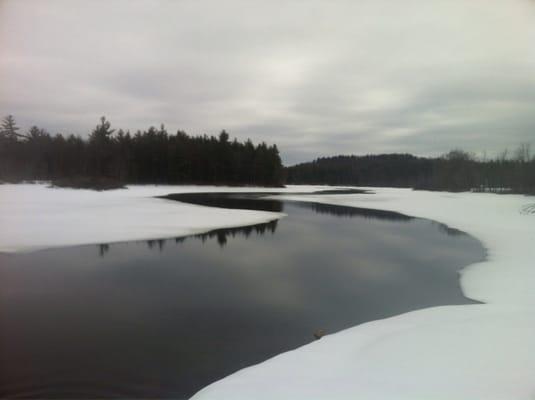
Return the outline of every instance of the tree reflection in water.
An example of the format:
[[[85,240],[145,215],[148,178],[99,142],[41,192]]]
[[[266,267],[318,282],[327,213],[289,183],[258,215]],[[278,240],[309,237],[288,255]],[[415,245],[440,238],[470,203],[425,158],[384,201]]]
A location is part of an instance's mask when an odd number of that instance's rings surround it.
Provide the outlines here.
[[[164,196],[162,198],[203,206],[233,209],[242,209],[275,212],[283,212],[285,203],[290,201],[283,201],[264,197],[277,195],[280,193],[181,193]],[[257,235],[263,235],[267,233],[274,234],[277,228],[278,220],[274,220],[269,222],[239,227],[215,229],[205,233],[179,237],[172,239],[152,239],[146,241],[148,248],[153,249],[157,248],[162,251],[166,242],[174,240],[175,244],[180,244],[187,240],[200,239],[203,243],[214,238],[223,249],[230,239],[239,236],[247,238],[253,233]],[[382,220],[395,221],[409,221],[415,218],[398,213],[386,211],[303,201],[291,201],[291,204],[314,211],[319,214],[326,214],[338,217],[359,217]],[[363,193],[358,190],[333,190],[316,192],[313,194],[338,194]],[[103,258],[109,250],[109,244],[99,244],[99,253]],[[454,230],[441,224],[437,224],[441,230],[449,234],[456,234]],[[300,196],[308,193],[299,193]]]
[[[387,212],[297,201],[281,201],[275,197],[263,198],[264,194],[211,196],[186,196],[216,206],[284,211],[287,217],[262,224],[214,230],[196,235],[108,245],[68,247],[12,256],[0,256],[2,327],[0,337],[5,345],[0,353],[0,365],[10,365],[0,376],[0,392],[7,398],[25,397],[54,398],[187,398],[203,387],[241,368],[256,364],[282,352],[294,349],[320,337],[359,324],[426,307],[475,303],[465,298],[459,285],[459,269],[484,258],[482,246],[474,239],[427,220]]]

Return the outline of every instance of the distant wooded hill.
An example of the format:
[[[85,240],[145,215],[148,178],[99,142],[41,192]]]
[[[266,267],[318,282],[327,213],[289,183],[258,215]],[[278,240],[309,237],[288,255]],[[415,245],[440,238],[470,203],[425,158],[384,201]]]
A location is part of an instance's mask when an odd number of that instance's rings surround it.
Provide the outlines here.
[[[340,156],[321,158],[286,168],[287,182],[297,184],[320,184],[370,186],[409,187],[420,189],[454,191],[474,190],[522,193],[535,193],[535,158],[531,157],[529,145],[523,144],[510,155],[506,150],[496,159],[481,159],[461,150],[454,150],[440,158],[424,158],[406,154],[392,154],[357,156]]]
[[[283,185],[283,169],[276,145],[254,144],[249,140],[242,143],[231,139],[224,129],[218,136],[190,136],[180,130],[174,135],[168,133],[163,125],[159,128],[151,127],[147,130],[134,133],[111,129],[110,123],[103,117],[86,140],[74,135],[65,136],[61,134],[51,135],[43,129],[34,126],[25,134],[20,133],[12,116],[5,117],[0,128],[0,180],[9,181],[32,180],[51,180],[61,186],[90,187],[104,189],[128,183],[178,183],[278,186]]]
[[[348,156],[341,155],[332,157],[319,158],[313,161],[300,164],[286,168],[288,183],[294,183],[346,185],[407,187],[421,184],[429,178],[432,166],[432,160],[405,154],[385,154],[384,155]]]

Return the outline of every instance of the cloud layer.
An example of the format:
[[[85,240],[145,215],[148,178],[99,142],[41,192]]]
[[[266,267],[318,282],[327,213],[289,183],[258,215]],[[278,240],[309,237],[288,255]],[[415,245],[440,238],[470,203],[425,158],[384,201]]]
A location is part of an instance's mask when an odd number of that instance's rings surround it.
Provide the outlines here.
[[[388,0],[334,1],[150,1],[4,0],[0,5],[0,114],[14,114],[23,129],[35,124],[56,131],[86,135],[103,114],[116,126],[134,130],[164,123],[171,130],[182,129],[193,134],[215,134],[223,127],[239,138],[277,143],[287,164],[325,155],[344,153],[410,152],[423,155],[437,155],[456,147],[492,154],[535,138],[535,2],[528,0],[426,0],[394,2]]]

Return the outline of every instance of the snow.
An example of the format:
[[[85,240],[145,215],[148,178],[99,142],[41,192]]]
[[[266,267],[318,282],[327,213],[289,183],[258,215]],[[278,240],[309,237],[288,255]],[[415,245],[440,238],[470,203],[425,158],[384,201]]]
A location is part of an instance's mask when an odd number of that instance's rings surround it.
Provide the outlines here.
[[[306,200],[335,204],[395,211],[414,216],[432,219],[469,233],[480,239],[488,251],[487,261],[464,268],[461,275],[461,286],[468,297],[485,302],[485,304],[430,308],[364,324],[327,336],[313,343],[280,355],[258,365],[240,371],[203,389],[195,396],[194,400],[287,399],[448,399],[501,399],[535,399],[535,315],[532,310],[535,304],[535,215],[525,212],[534,201],[534,197],[480,193],[443,193],[384,188],[374,188],[375,194],[324,196],[305,196]],[[289,199],[298,199],[293,196],[283,196]]]
[[[460,277],[464,294],[485,304],[437,307],[412,312],[364,324],[327,336],[313,343],[280,355],[258,365],[240,371],[207,387],[194,396],[195,400],[286,399],[460,399],[511,400],[535,398],[535,280],[535,198],[527,196],[480,193],[443,193],[372,187],[375,194],[282,196],[286,198],[394,211],[435,220],[466,232],[478,238],[488,250],[487,260],[464,268]],[[153,197],[170,193],[210,191],[266,191],[265,188],[237,188],[182,186],[132,186],[127,189],[103,192],[48,188],[44,185],[0,185],[0,251],[11,252],[58,246],[180,236],[219,228],[264,222],[284,216],[279,213],[242,210],[225,210],[184,204]],[[325,187],[296,186],[284,189],[266,189],[278,192],[311,192]]]
[[[535,214],[535,204],[526,204],[522,209],[522,213],[527,214]]]
[[[50,188],[45,184],[2,184],[0,188],[0,252],[16,252],[63,246],[175,237],[204,232],[217,228],[251,225],[282,218],[284,214],[279,213],[245,210],[225,210],[185,204],[174,201],[154,198],[165,194],[185,192],[250,191],[289,191],[290,189],[278,188],[273,190],[264,188],[234,188],[211,186],[130,186],[126,189],[120,189],[101,192],[82,190]],[[309,186],[295,189],[301,191],[315,190],[319,187]]]

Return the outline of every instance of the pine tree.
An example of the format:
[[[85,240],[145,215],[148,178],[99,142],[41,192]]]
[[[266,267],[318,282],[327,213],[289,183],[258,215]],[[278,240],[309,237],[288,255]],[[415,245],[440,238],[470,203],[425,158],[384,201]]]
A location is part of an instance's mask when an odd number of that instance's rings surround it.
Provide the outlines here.
[[[0,127],[0,138],[5,138],[11,140],[17,140],[18,135],[17,132],[19,128],[16,124],[14,117],[11,115],[5,116]]]
[[[105,116],[102,116],[100,120],[100,124],[95,127],[89,137],[90,142],[104,143],[110,140],[112,134],[115,130],[110,128],[111,126],[110,122],[106,120]]]
[[[93,130],[89,137],[89,146],[91,158],[89,164],[89,175],[100,177],[111,177],[111,172],[113,153],[113,148],[111,139],[114,129],[111,129],[111,123],[103,116],[100,121],[102,121]]]

